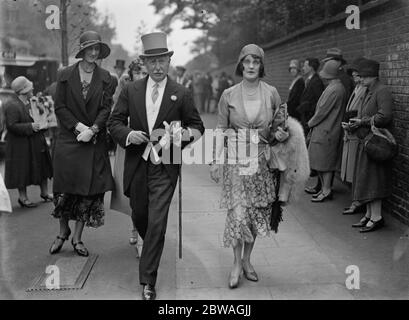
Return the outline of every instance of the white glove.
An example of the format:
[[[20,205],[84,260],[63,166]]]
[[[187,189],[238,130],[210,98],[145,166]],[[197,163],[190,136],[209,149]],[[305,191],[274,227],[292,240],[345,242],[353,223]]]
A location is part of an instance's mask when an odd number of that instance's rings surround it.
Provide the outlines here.
[[[75,129],[81,133],[89,128],[90,127],[88,127],[82,123],[80,122],[76,125]]]
[[[89,142],[92,138],[94,134],[92,130],[90,129],[86,129],[86,130],[80,133],[77,137],[77,141],[82,142]]]

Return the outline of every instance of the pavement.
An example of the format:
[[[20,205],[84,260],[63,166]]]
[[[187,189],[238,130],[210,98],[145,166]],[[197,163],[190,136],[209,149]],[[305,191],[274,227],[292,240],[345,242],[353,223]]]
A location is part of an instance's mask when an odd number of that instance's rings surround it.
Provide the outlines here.
[[[252,257],[252,262],[261,280],[256,283],[242,279],[239,288],[232,290],[228,288],[228,279],[233,261],[232,248],[222,248],[222,242],[226,211],[219,209],[220,186],[210,180],[208,165],[186,165],[183,169],[183,259],[178,258],[178,194],[177,189],[170,209],[165,246],[159,270],[157,286],[158,299],[178,300],[191,299],[218,300],[334,299],[338,300],[371,299],[409,299],[409,229],[391,216],[385,215],[386,227],[375,232],[362,234],[350,226],[360,219],[362,215],[344,216],[340,213],[350,202],[350,189],[336,180],[334,200],[322,203],[312,203],[306,193],[297,202],[284,207],[284,220],[279,227],[279,232],[270,237],[257,239]],[[40,205],[33,209],[23,209],[17,206],[17,190],[10,190],[14,210],[12,214],[0,213],[0,299],[125,299],[138,300],[142,294],[138,279],[138,261],[133,247],[128,244],[131,225],[130,216],[107,209],[104,226],[97,229],[85,229],[83,240],[90,252],[97,254],[98,258],[83,288],[78,290],[25,292],[34,279],[44,271],[50,261],[49,248],[58,231],[58,222],[50,216],[52,203],[40,203],[39,187],[29,187],[29,198]],[[60,254],[66,257],[76,257],[71,245],[67,242]],[[214,115],[203,115],[207,129],[215,126],[216,119]],[[349,268],[354,269],[354,288],[347,288],[351,274]],[[108,192],[105,199],[108,209],[110,197]]]

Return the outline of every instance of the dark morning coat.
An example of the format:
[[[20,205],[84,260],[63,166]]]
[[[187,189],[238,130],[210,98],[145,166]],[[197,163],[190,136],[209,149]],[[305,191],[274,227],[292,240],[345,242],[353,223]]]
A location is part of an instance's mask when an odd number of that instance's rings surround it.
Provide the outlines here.
[[[5,184],[8,189],[22,188],[31,185],[40,185],[43,180],[52,177],[52,165],[49,150],[43,132],[34,132],[31,125],[34,121],[30,115],[28,108],[17,96],[13,95],[8,97],[8,99],[4,106],[5,108],[5,118],[7,130],[6,143],[5,166]]]
[[[60,125],[60,131],[57,138],[54,156],[54,192],[66,193],[86,196],[100,194],[113,189],[113,180],[106,142],[106,124],[111,110],[112,100],[112,80],[109,72],[99,67],[95,67],[90,87],[86,99],[83,98],[79,72],[79,62],[60,71],[58,78],[56,93],[55,112]],[[87,126],[95,124],[100,128],[95,144],[91,141],[86,143],[77,141],[74,131],[77,122],[81,122]]]
[[[129,83],[125,86],[120,95],[109,120],[109,129],[112,137],[120,146],[126,149],[123,182],[123,188],[125,196],[132,197],[136,197],[139,195],[130,195],[130,185],[136,178],[137,184],[141,186],[140,190],[146,190],[146,162],[142,159],[142,155],[145,149],[146,144],[126,146],[126,139],[128,135],[132,130],[143,131],[149,134],[146,112],[145,96],[148,77]],[[204,131],[204,126],[197,110],[194,105],[190,90],[172,80],[168,77],[167,83],[165,88],[161,105],[153,130],[160,128],[164,129],[163,122],[181,121],[183,127],[187,127],[198,130],[202,135]],[[172,182],[173,186],[176,186],[180,164],[164,164],[167,172]],[[128,116],[129,118],[129,127],[128,124]]]
[[[315,112],[316,106],[319,99],[325,88],[323,83],[318,74],[314,74],[310,81],[306,80],[306,86],[302,94],[299,105],[296,109],[300,117],[300,120],[307,133],[309,131],[307,123],[311,119]]]
[[[360,140],[359,140],[353,185],[353,200],[369,201],[388,197],[391,193],[391,173],[392,161],[380,162],[382,163],[372,161],[367,155],[364,149],[364,139],[370,132],[370,118],[374,117],[375,126],[381,128],[390,128],[392,121],[393,99],[389,88],[379,82],[377,79],[368,89],[367,93],[362,106],[362,117],[363,125],[355,131],[356,134]]]
[[[289,92],[288,101],[287,99],[288,114],[292,117],[296,118],[297,120],[301,120],[301,118],[296,109],[299,106],[301,97],[303,93],[305,88],[305,84],[304,80],[301,76],[294,84]]]

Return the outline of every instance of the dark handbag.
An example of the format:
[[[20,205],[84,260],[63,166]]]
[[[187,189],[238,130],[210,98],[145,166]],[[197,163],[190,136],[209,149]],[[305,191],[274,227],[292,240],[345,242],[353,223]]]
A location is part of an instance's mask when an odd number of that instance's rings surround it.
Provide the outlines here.
[[[276,179],[275,180],[275,192],[276,196],[275,200],[272,205],[272,208],[270,214],[270,227],[276,234],[278,231],[278,226],[281,221],[283,221],[282,214],[283,210],[281,206],[282,204],[280,200],[279,202],[279,195],[278,197],[279,192],[280,182],[280,172],[277,170],[275,170]]]
[[[377,128],[374,123],[374,119],[372,116],[371,121],[371,131],[365,138],[364,145],[364,149],[370,159],[377,162],[382,162],[390,160],[396,155],[398,151],[398,147],[396,141],[390,131],[384,128]]]

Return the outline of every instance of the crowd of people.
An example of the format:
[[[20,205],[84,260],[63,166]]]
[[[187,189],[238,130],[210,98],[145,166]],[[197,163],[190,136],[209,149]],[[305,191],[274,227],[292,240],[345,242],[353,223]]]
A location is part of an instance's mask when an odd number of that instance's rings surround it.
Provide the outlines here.
[[[343,213],[348,215],[364,211],[365,215],[354,227],[359,227],[361,232],[373,231],[384,225],[381,213],[382,200],[390,194],[389,162],[375,162],[365,149],[365,142],[373,127],[386,128],[391,124],[392,98],[388,88],[379,82],[379,63],[362,57],[348,65],[339,49],[329,49],[323,61],[309,56],[302,62],[291,59],[288,70],[292,77],[287,102],[283,102],[276,88],[262,80],[266,74],[264,50],[255,44],[244,45],[238,57],[235,75],[243,80],[236,84],[224,72],[215,77],[198,72],[188,76],[184,67],[178,65],[176,80],[167,77],[173,51],[168,51],[165,33],[152,33],[141,36],[145,51],[125,69],[125,61],[117,60],[115,75],[100,67],[100,62],[110,55],[110,49],[97,32],[87,31],[79,39],[78,62],[59,71],[55,92],[55,112],[59,125],[52,156],[45,138],[46,127],[41,127],[32,117],[33,84],[24,77],[18,77],[11,84],[17,98],[6,108],[7,142],[5,184],[8,189],[18,189],[20,206],[29,208],[36,206],[27,197],[26,186],[38,185],[44,201],[54,201],[53,217],[59,221],[59,233],[49,249],[50,254],[57,254],[71,235],[70,221],[76,222],[70,244],[79,256],[88,256],[89,252],[82,240],[84,226],[96,228],[104,225],[104,194],[113,190],[111,205],[131,216],[132,231],[128,242],[136,246],[139,237],[143,238],[143,248],[140,254],[139,273],[143,299],[151,300],[156,298],[155,284],[165,239],[168,213],[180,170],[180,164],[156,164],[149,160],[159,153],[161,148],[173,142],[175,127],[168,125],[174,121],[181,121],[181,134],[189,139],[182,142],[181,148],[198,139],[205,132],[200,113],[211,112],[211,100],[217,101],[218,119],[217,128],[232,133],[226,137],[230,142],[257,145],[259,152],[252,158],[240,159],[221,143],[214,151],[215,156],[225,153],[227,158],[234,157],[237,164],[212,162],[210,166],[211,179],[222,184],[221,207],[227,211],[223,242],[225,247],[233,247],[234,262],[228,283],[231,289],[239,287],[242,273],[249,281],[258,281],[259,277],[250,261],[256,238],[277,232],[282,216],[282,206],[288,202],[292,193],[310,177],[317,177],[317,184],[304,190],[312,196],[311,201],[318,203],[333,199],[334,174],[340,171],[342,180],[352,184],[352,204]],[[257,164],[255,173],[242,174],[244,160]],[[152,132],[160,127],[165,133],[157,143],[151,139]],[[115,150],[115,169],[111,169],[108,149]],[[242,129],[256,130],[257,136],[239,134]],[[53,177],[53,194],[48,193],[48,181]]]
[[[289,87],[289,97],[287,102],[289,114],[300,121],[305,129],[306,141],[308,146],[312,176],[318,176],[317,184],[312,187],[306,187],[305,191],[312,195],[312,202],[322,202],[332,199],[334,175],[339,172],[343,181],[352,185],[352,204],[342,212],[346,215],[361,212],[366,215],[352,227],[360,228],[360,232],[367,232],[377,230],[385,224],[382,215],[382,200],[388,197],[391,192],[390,177],[392,164],[388,161],[376,161],[366,150],[365,145],[374,128],[389,128],[392,122],[393,99],[390,90],[379,81],[379,62],[361,57],[359,57],[350,64],[343,58],[342,51],[337,48],[332,48],[327,51],[326,57],[322,61],[322,69],[318,72],[320,64],[318,58],[306,58],[302,67],[298,60],[291,60],[289,70],[294,79]]]

